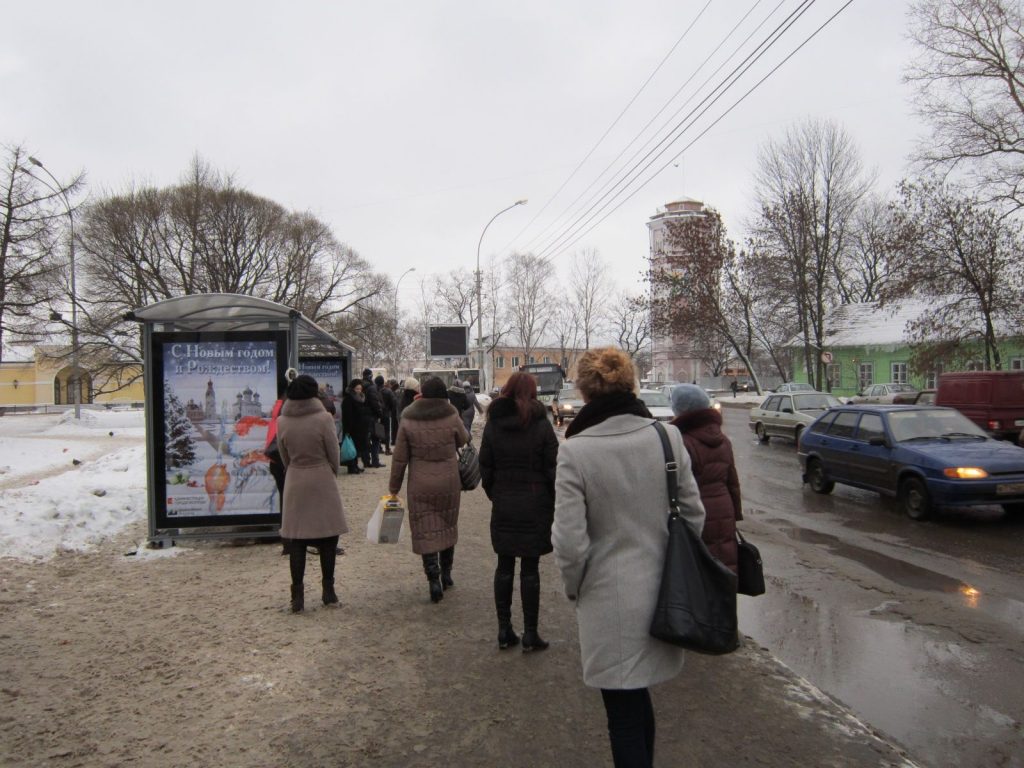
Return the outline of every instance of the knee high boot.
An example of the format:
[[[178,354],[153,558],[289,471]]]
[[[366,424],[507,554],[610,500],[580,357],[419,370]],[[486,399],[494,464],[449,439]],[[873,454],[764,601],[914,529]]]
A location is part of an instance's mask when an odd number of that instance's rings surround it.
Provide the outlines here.
[[[511,611],[514,582],[514,574],[496,571],[494,577],[494,598],[499,628],[498,637],[498,643],[499,649],[506,649],[519,644],[519,638],[514,631],[511,620]]]
[[[325,606],[340,603],[334,588],[334,578],[337,543],[337,536],[324,540],[319,548],[319,554],[322,576],[322,602]]]
[[[291,612],[295,613],[302,612],[304,608],[304,586],[303,582],[306,560],[306,546],[300,542],[292,542],[289,549],[289,561],[291,577]]]
[[[451,574],[453,565],[454,555],[454,545],[440,552],[440,557],[441,579],[443,588],[447,590],[455,586]]]
[[[428,579],[430,594],[430,598],[433,603],[437,603],[442,600],[444,591],[441,579],[441,571],[439,561],[438,553],[431,553],[422,555],[424,570]]]
[[[520,586],[524,620],[524,632],[522,638],[522,652],[546,650],[550,644],[543,640],[537,632],[539,612],[540,586],[540,573],[526,573],[520,572]]]

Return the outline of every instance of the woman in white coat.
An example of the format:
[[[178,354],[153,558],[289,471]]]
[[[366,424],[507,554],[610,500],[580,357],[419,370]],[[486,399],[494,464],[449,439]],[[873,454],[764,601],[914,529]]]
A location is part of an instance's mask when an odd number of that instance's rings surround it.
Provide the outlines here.
[[[668,498],[663,447],[648,411],[634,393],[635,371],[629,356],[617,348],[589,349],[578,361],[576,383],[586,403],[565,433],[567,438],[558,455],[555,512],[552,540],[567,596],[576,603],[584,684],[600,689],[606,710],[615,768],[653,765],[655,721],[648,687],[675,677],[683,666],[683,650],[649,636],[649,629],[657,596],[668,537]],[[680,433],[667,430],[678,467],[678,496],[682,517],[699,533],[703,525],[704,511]]]

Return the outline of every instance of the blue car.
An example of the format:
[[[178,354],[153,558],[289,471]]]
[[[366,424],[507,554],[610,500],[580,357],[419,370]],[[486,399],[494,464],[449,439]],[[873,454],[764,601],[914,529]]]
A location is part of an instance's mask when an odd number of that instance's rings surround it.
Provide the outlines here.
[[[798,453],[805,481],[816,493],[829,494],[837,482],[898,498],[907,514],[915,520],[925,519],[937,507],[1000,504],[1007,513],[1024,513],[1024,448],[993,439],[955,409],[931,406],[889,405],[857,405],[834,408],[815,420],[801,436]]]

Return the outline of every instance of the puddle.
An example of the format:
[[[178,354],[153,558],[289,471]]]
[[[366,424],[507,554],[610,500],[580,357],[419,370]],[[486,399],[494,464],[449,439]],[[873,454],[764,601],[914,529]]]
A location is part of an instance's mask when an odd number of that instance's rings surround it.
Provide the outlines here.
[[[765,596],[740,600],[740,628],[799,674],[849,706],[857,715],[909,748],[911,756],[927,765],[959,766],[1024,765],[1024,693],[1019,685],[1008,685],[1008,680],[1021,679],[1021,657],[991,645],[954,642],[942,631],[880,616],[887,611],[884,602],[870,611],[844,610],[842,606],[825,606],[806,596],[771,587]],[[917,567],[898,569],[880,559],[866,558],[865,565],[877,564],[915,588],[959,593],[961,582]],[[823,536],[794,530],[794,536]]]

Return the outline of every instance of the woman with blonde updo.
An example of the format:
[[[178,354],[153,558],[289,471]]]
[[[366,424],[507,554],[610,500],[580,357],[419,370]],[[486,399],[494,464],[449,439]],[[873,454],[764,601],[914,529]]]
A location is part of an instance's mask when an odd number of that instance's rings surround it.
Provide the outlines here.
[[[676,677],[683,665],[683,650],[649,635],[668,541],[668,498],[664,451],[653,420],[635,393],[635,371],[631,359],[621,350],[609,347],[585,351],[577,364],[576,385],[586,402],[566,432],[567,439],[558,452],[555,510],[552,542],[567,596],[575,601],[585,685],[600,689],[605,705],[614,766],[652,766],[654,753],[655,721],[648,686]],[[677,467],[677,490],[681,516],[699,533],[704,521],[704,510],[690,466],[690,459],[677,429],[667,429],[667,435]]]

